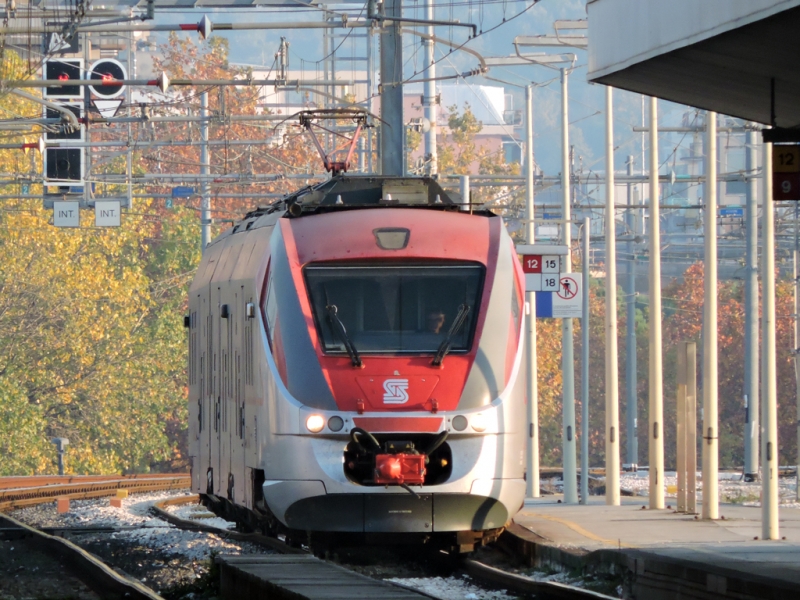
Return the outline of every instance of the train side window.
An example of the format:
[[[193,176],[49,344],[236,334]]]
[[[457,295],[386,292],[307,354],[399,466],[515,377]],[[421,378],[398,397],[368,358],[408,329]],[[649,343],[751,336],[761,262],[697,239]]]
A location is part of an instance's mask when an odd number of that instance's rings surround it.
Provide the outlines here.
[[[266,292],[265,308],[267,324],[267,334],[271,348],[273,341],[273,336],[274,328],[277,316],[277,300],[275,296],[274,283],[274,279],[271,272],[268,277],[267,294]]]

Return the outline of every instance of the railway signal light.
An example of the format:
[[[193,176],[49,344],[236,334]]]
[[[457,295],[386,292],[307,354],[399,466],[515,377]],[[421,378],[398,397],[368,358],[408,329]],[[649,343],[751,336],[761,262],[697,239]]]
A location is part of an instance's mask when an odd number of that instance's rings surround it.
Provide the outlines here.
[[[45,149],[44,159],[45,167],[45,180],[49,182],[64,182],[75,183],[82,182],[84,173],[83,158],[83,148],[60,148],[52,147]]]
[[[69,81],[79,80],[82,78],[83,64],[82,59],[52,59],[45,61],[43,69],[45,80],[56,80],[63,81],[65,85],[52,86],[44,88],[44,98],[72,99],[83,99],[83,93],[82,87],[78,85],[68,85]]]
[[[90,92],[101,99],[108,99],[115,98],[123,94],[125,90],[125,86],[120,83],[118,83],[126,79],[126,71],[123,65],[115,59],[102,59],[95,62],[89,69],[89,79],[98,81],[98,84],[89,85]]]

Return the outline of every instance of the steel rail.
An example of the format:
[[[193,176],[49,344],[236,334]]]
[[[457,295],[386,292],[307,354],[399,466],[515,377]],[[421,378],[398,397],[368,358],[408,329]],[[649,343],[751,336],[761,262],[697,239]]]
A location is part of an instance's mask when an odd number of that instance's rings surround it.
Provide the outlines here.
[[[292,547],[278,539],[256,533],[243,533],[203,524],[181,518],[167,511],[165,507],[193,503],[199,503],[199,495],[195,495],[172,498],[155,503],[150,511],[157,517],[170,523],[183,530],[213,533],[221,537],[238,541],[245,541],[268,547],[284,554],[309,554],[304,550]]]
[[[66,539],[52,536],[31,527],[7,515],[0,515],[0,525],[23,532],[25,536],[22,541],[47,554],[72,572],[87,586],[104,598],[124,598],[132,600],[163,600],[161,596],[140,583],[122,576],[92,555]]]
[[[0,512],[46,503],[60,497],[65,497],[71,499],[84,499],[102,497],[112,495],[119,489],[125,489],[134,493],[178,489],[184,489],[190,487],[190,479],[188,475],[173,475],[172,477],[143,479],[117,479],[56,485],[46,485],[33,487],[13,488],[0,490]]]
[[[538,598],[543,598],[563,600],[611,600],[615,597],[578,587],[556,582],[539,581],[520,575],[501,570],[471,559],[465,559],[461,564],[469,575],[476,579],[498,585],[514,593],[523,594],[533,594]]]
[[[64,476],[52,475],[24,476],[12,476],[0,477],[0,490],[12,488],[35,487],[39,487],[47,485],[60,485],[76,483],[82,483],[117,480],[123,479],[127,480],[144,479],[166,479],[173,478],[177,476],[184,476],[184,474],[165,473],[152,473],[148,474],[114,475],[68,475]]]

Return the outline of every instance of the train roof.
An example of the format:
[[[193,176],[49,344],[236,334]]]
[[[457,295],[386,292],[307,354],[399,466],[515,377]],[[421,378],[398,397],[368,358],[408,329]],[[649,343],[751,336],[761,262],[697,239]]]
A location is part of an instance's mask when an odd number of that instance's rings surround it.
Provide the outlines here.
[[[230,235],[239,232],[274,225],[279,218],[298,218],[318,214],[376,208],[402,208],[427,209],[444,212],[459,212],[465,209],[459,196],[446,192],[435,179],[428,177],[400,177],[365,175],[356,176],[341,174],[321,183],[307,186],[289,194],[267,206],[261,206],[249,212],[243,219],[211,241],[211,245]],[[471,210],[472,215],[492,217],[497,215],[486,209]]]
[[[427,208],[437,210],[448,210],[457,211],[463,209],[459,198],[453,198],[434,178],[426,177],[356,176],[341,174],[321,183],[305,187],[291,193],[269,206],[261,207],[249,213],[245,218],[249,218],[277,212],[286,212],[287,217],[294,218],[326,212],[367,208],[388,207]],[[474,211],[487,216],[492,214],[488,210]]]

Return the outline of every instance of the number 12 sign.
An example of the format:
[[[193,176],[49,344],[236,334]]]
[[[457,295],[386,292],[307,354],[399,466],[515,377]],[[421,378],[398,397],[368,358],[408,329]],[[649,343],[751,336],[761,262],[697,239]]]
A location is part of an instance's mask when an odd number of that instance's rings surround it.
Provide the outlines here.
[[[784,200],[800,200],[800,146],[795,144],[791,145],[776,144],[773,148],[773,159],[772,163],[773,179],[773,200],[779,201]]]
[[[559,287],[560,257],[551,255],[523,255],[522,260],[523,272],[525,273],[526,287],[526,291],[557,291]]]

